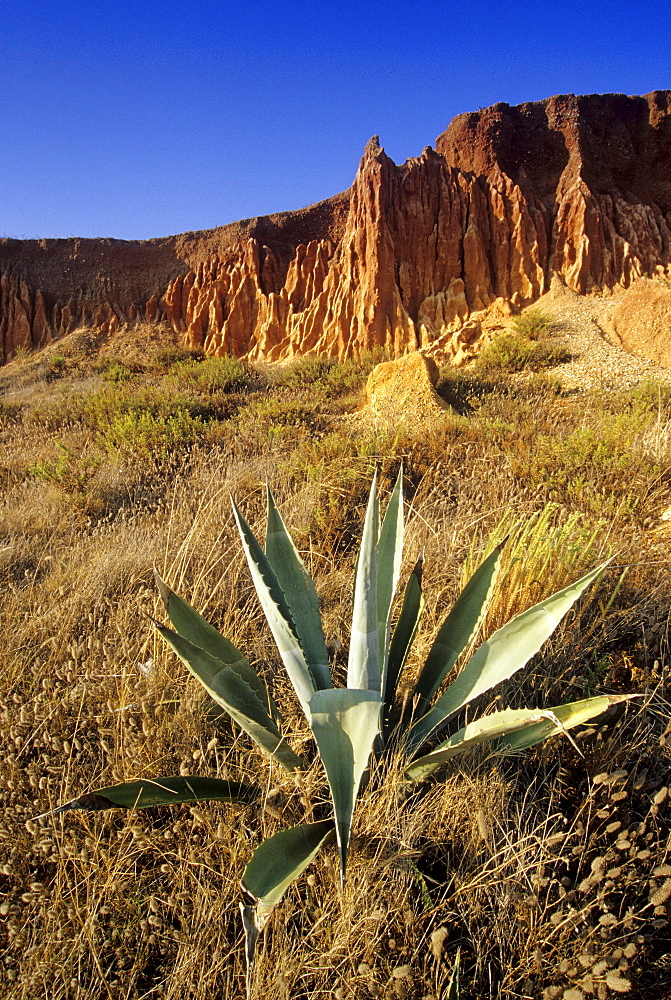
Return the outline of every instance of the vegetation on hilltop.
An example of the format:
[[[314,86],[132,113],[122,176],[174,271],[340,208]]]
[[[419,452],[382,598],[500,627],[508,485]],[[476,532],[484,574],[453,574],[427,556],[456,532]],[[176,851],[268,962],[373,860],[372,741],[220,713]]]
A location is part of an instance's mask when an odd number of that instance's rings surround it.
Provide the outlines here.
[[[316,582],[334,671],[344,670],[353,565],[373,470],[387,496],[404,460],[408,522],[403,584],[420,549],[426,549],[423,589],[430,597],[409,668],[416,675],[461,584],[486,553],[488,541],[513,532],[503,556],[501,588],[489,611],[481,636],[616,552],[614,568],[534,660],[523,678],[494,693],[497,707],[562,703],[602,692],[644,695],[570,742],[561,736],[516,758],[497,760],[476,747],[425,790],[421,808],[408,808],[394,779],[364,789],[352,831],[354,845],[343,898],[339,897],[336,849],[326,849],[288,892],[259,949],[257,990],[269,1000],[303,996],[439,998],[460,947],[462,998],[664,997],[671,987],[668,909],[671,894],[667,675],[669,595],[669,523],[660,517],[671,505],[671,395],[651,384],[629,393],[564,393],[550,376],[445,371],[439,389],[454,408],[419,431],[371,423],[359,411],[363,381],[373,361],[339,364],[314,358],[271,369],[173,353],[101,358],[86,342],[58,347],[64,362],[27,357],[0,373],[0,620],[4,633],[0,727],[8,748],[1,782],[0,885],[2,993],[9,1000],[127,998],[241,996],[246,981],[237,910],[240,874],[263,838],[298,821],[324,794],[323,777],[311,772],[298,805],[291,777],[275,767],[260,804],[201,803],[147,811],[36,816],[86,790],[159,773],[196,774],[254,783],[269,772],[259,749],[211,707],[148,626],[147,614],[161,617],[151,567],[247,654],[280,705],[297,753],[311,739],[285,680],[243,562],[228,496],[233,493],[255,533],[264,531],[266,481]]]

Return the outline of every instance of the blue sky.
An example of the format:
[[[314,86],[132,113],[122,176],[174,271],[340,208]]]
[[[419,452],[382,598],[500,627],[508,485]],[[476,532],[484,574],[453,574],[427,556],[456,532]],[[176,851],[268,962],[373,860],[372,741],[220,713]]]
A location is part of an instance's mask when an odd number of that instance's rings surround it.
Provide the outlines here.
[[[380,0],[329,2],[211,2],[68,0],[0,0],[0,237],[109,236],[134,240],[217,226],[240,218],[303,207],[350,186],[366,139],[376,133],[396,163],[417,154],[443,130],[454,115],[503,101],[513,104],[561,93],[625,92],[630,94],[671,87],[671,7],[643,0],[593,5],[575,2],[457,2]]]

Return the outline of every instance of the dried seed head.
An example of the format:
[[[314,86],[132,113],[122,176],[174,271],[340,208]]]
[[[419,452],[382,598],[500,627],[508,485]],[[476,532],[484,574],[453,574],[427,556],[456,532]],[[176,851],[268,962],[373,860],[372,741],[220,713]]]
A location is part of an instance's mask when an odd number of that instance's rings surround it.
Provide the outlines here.
[[[616,971],[608,972],[605,981],[608,987],[612,990],[619,993],[625,993],[629,992],[631,988],[631,984],[629,980],[622,976]]]
[[[477,811],[476,817],[478,832],[481,840],[486,843],[491,839],[491,831],[486,816],[485,812],[482,808]]]
[[[448,935],[448,931],[446,927],[442,926],[432,932],[430,936],[430,949],[433,956],[436,961],[440,960],[445,940]]]
[[[656,907],[662,906],[671,895],[671,878],[666,878],[660,887],[650,895],[650,904]]]

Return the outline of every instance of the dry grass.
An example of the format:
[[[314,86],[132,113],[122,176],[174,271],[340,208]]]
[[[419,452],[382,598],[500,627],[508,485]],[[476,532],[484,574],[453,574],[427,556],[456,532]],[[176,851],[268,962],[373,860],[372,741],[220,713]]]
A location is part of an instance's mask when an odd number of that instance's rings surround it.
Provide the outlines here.
[[[348,886],[340,898],[335,850],[326,850],[290,891],[271,923],[260,950],[256,992],[270,1000],[304,996],[441,998],[458,948],[462,951],[462,995],[470,1000],[494,998],[666,997],[671,989],[669,925],[671,823],[668,684],[669,526],[658,517],[670,504],[667,402],[651,391],[632,398],[562,397],[550,382],[451,378],[445,389],[462,411],[416,433],[369,427],[352,416],[364,371],[312,363],[274,379],[249,371],[244,385],[219,393],[180,356],[165,359],[132,347],[97,370],[94,348],[83,342],[54,375],[39,357],[17,362],[0,375],[0,620],[3,630],[0,729],[7,748],[0,783],[4,814],[0,826],[0,988],[6,1000],[240,997],[245,983],[237,908],[239,878],[257,842],[276,830],[327,808],[323,776],[315,767],[299,790],[223,717],[213,717],[195,684],[151,632],[146,614],[159,614],[152,565],[246,653],[271,686],[300,744],[308,739],[258,607],[234,531],[228,495],[233,492],[255,531],[263,530],[263,482],[270,482],[319,588],[328,640],[347,640],[352,564],[372,467],[379,463],[385,490],[404,458],[408,485],[408,566],[425,547],[427,611],[409,670],[415,669],[458,591],[462,564],[476,565],[493,536],[512,532],[501,591],[489,611],[488,629],[615,552],[615,569],[522,677],[498,697],[508,703],[554,703],[602,690],[642,692],[642,700],[571,743],[557,739],[516,759],[498,760],[479,750],[409,795],[395,761],[372,776],[356,815]],[[181,772],[256,780],[265,790],[260,806],[201,805],[143,812],[33,817],[89,789],[119,780]],[[167,406],[166,378],[184,408],[202,406],[201,425],[147,462],[145,442],[131,430],[123,455],[106,447],[100,406]],[[36,464],[58,460],[58,440],[71,450],[75,471],[94,454],[100,460],[82,489],[34,474]],[[609,430],[615,418],[620,429],[616,463],[582,458],[615,446]],[[136,373],[111,385],[106,373],[117,361]],[[611,604],[608,598],[627,564],[632,564]],[[576,433],[593,436],[576,456]]]

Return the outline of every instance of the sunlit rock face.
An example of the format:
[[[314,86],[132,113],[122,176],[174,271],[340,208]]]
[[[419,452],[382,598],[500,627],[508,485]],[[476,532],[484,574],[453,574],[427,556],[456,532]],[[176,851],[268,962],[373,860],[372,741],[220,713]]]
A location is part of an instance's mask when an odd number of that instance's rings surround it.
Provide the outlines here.
[[[6,361],[20,348],[39,347],[84,325],[107,332],[139,322],[168,324],[191,344],[212,353],[278,360],[310,352],[344,358],[383,348],[394,358],[418,349],[458,360],[477,346],[472,331],[537,299],[547,290],[554,273],[578,293],[623,287],[671,260],[671,91],[656,91],[642,98],[621,95],[559,96],[515,107],[503,104],[455,118],[433,148],[397,166],[374,138],[367,144],[351,190],[304,210],[248,220],[213,230],[148,241],[84,240],[0,241],[0,361]]]

